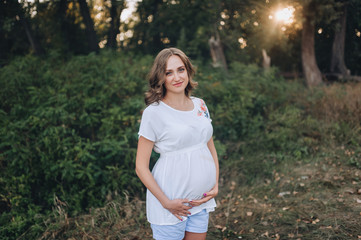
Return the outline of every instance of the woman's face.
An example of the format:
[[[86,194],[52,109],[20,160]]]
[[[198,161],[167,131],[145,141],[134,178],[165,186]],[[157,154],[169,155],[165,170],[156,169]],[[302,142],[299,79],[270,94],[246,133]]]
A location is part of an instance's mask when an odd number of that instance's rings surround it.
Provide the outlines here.
[[[165,81],[164,85],[167,90],[167,93],[176,93],[174,94],[184,93],[189,81],[188,74],[185,66],[183,62],[180,57],[176,55],[172,55],[168,60],[167,62],[165,76]]]

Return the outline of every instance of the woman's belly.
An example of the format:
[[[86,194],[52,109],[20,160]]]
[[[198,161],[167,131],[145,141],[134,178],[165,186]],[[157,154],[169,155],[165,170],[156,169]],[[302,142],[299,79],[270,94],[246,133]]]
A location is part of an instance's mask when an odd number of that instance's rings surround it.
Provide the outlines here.
[[[214,186],[216,182],[216,170],[214,160],[206,144],[204,147],[190,152],[179,152],[176,154],[165,154],[165,156],[161,155],[153,169],[152,173],[156,181],[162,190],[169,199],[183,199],[194,200],[202,198],[203,194],[211,190]]]

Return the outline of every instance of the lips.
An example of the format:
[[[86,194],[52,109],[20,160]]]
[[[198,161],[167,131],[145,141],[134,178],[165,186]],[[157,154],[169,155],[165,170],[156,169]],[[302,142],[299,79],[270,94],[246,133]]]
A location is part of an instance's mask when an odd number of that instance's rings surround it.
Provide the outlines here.
[[[180,83],[173,84],[173,86],[178,87],[182,86],[183,82],[178,82]]]

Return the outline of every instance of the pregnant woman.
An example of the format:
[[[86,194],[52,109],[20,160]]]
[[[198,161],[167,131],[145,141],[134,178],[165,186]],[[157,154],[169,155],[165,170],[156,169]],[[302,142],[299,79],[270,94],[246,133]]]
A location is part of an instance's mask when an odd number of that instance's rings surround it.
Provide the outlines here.
[[[139,131],[139,137],[136,161],[136,173],[147,189],[146,207],[147,211],[147,218],[151,225],[154,240],[205,240],[208,228],[209,212],[214,211],[216,204],[214,198],[218,193],[218,182],[219,170],[218,159],[212,136],[213,130],[209,113],[205,103],[202,99],[190,96],[197,83],[192,80],[195,72],[190,60],[181,50],[174,48],[168,48],[161,51],[154,60],[153,66],[149,74],[149,89],[146,94],[145,100],[147,107],[143,113]],[[150,157],[153,148],[160,156],[151,173],[149,167]]]

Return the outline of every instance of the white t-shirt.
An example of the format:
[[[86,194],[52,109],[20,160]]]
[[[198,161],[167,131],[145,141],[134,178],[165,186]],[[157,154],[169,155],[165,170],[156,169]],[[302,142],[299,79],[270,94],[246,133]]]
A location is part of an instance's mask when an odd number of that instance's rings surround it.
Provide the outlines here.
[[[181,111],[173,108],[161,101],[150,105],[144,110],[138,134],[154,142],[154,150],[160,154],[160,158],[157,161],[152,171],[152,174],[161,189],[169,199],[183,199],[194,200],[201,199],[204,193],[212,189],[216,182],[216,169],[214,161],[207,145],[213,134],[213,129],[211,123],[210,115],[206,106],[202,99],[191,97],[194,106],[193,110],[187,111]],[[171,225],[181,222],[174,215],[164,208],[155,196],[147,189],[146,207],[147,209],[147,218],[150,223],[161,225]],[[194,207],[188,211],[193,215],[205,209],[209,212],[214,210],[216,206],[215,200],[212,199],[207,202],[199,206]]]

